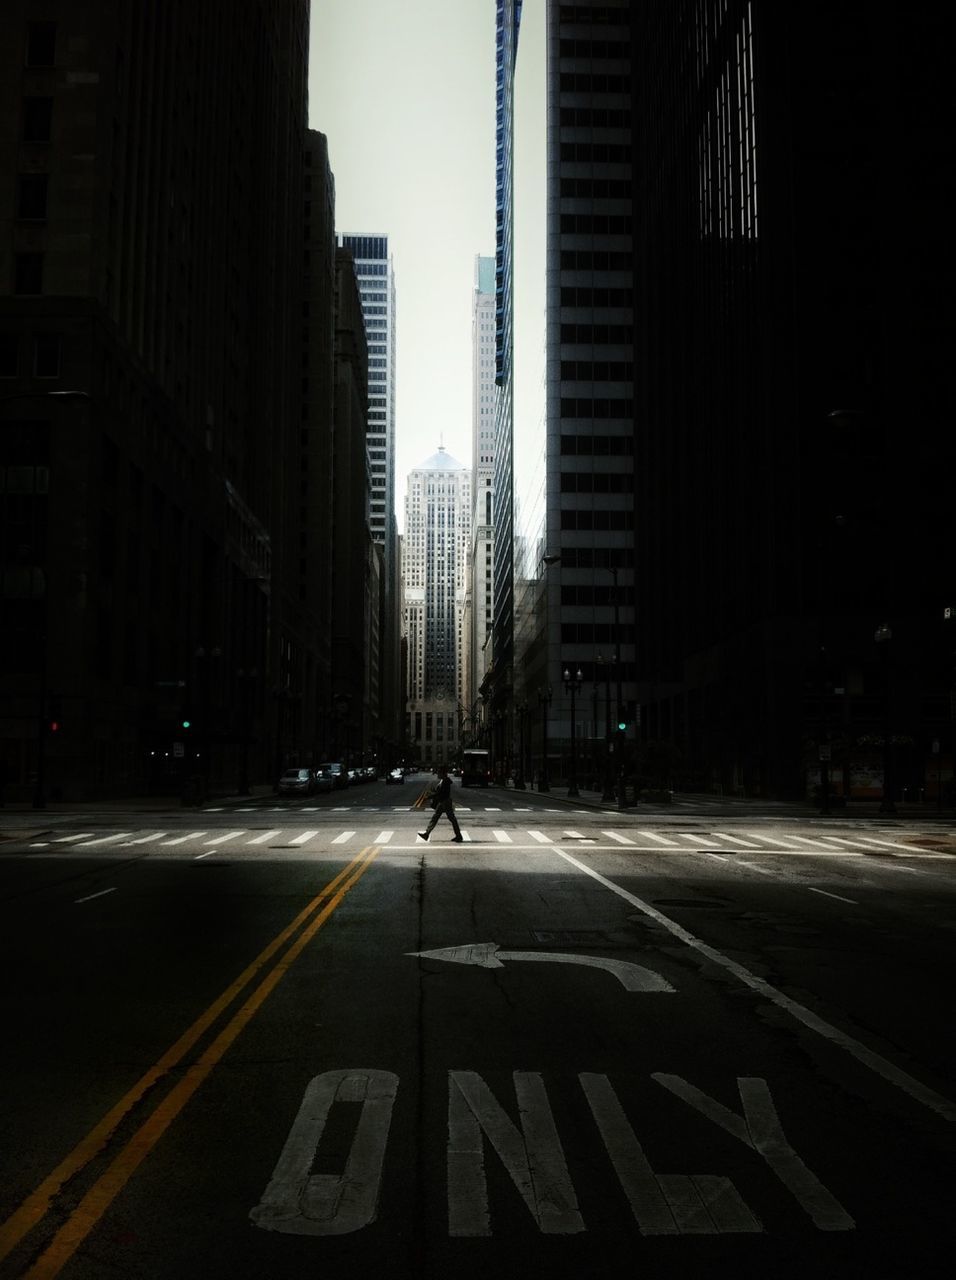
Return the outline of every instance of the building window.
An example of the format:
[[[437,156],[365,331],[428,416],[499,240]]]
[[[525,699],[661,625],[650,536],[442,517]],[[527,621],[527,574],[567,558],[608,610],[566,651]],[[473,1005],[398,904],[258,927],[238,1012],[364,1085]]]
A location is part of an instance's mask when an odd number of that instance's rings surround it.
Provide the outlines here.
[[[27,31],[26,65],[31,66],[38,66],[51,67],[55,65],[56,24],[51,22],[29,22]]]
[[[15,260],[14,292],[19,295],[40,294],[42,290],[43,260],[43,253],[17,253]]]
[[[60,351],[61,343],[60,336],[55,334],[39,334],[35,336],[34,355],[34,375],[39,378],[58,378],[60,374]]]
[[[40,221],[46,219],[47,211],[48,175],[44,173],[19,175],[17,217],[24,220]]]
[[[22,124],[22,141],[32,143],[45,143],[51,140],[52,111],[53,101],[52,97],[26,97],[23,101]]]

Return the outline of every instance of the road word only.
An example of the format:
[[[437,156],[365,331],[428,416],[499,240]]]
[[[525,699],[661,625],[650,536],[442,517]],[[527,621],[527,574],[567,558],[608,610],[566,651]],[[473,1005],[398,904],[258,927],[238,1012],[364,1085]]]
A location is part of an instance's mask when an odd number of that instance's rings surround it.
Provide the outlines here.
[[[399,1087],[398,1075],[375,1069],[343,1069],[324,1073],[311,1080],[263,1198],[249,1216],[262,1229],[301,1235],[340,1235],[361,1230],[376,1219],[392,1114]],[[447,1195],[449,1234],[454,1237],[486,1237],[493,1234],[484,1157],[489,1146],[506,1170],[538,1229],[545,1234],[575,1234],[586,1230],[542,1076],[534,1072],[513,1072],[519,1126],[515,1124],[479,1073],[450,1070],[448,1080]],[[578,1078],[611,1163],[642,1235],[667,1235],[763,1232],[763,1227],[728,1177],[710,1174],[655,1174],[606,1074],[582,1073]],[[786,1138],[766,1080],[756,1077],[736,1078],[742,1109],[739,1115],[677,1075],[653,1073],[652,1080],[733,1137],[764,1162],[820,1231],[853,1230],[855,1222],[798,1155]],[[319,1145],[336,1105],[361,1104],[348,1153],[339,1173],[313,1173]]]

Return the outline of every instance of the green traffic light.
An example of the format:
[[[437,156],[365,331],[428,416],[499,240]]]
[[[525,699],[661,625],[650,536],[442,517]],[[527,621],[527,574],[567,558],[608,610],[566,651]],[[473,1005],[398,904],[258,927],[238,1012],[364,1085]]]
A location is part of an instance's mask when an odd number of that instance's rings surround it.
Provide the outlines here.
[[[627,722],[618,722],[618,731],[626,731],[627,727]]]
[[[191,721],[185,718],[182,722],[182,727],[185,729],[189,729],[191,726]]]

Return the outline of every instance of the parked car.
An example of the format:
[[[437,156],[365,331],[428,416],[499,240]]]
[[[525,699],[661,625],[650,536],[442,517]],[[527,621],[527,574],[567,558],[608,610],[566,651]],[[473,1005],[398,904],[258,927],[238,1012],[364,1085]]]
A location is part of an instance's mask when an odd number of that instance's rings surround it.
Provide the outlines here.
[[[386,784],[404,784],[405,776],[402,768],[393,768],[387,772],[385,779]]]
[[[314,774],[315,790],[320,793],[325,792],[331,792],[334,788],[334,780],[331,773],[319,767]]]
[[[347,773],[347,785],[351,786],[358,785],[362,780],[360,772],[357,768],[350,768]]]
[[[333,784],[336,789],[348,787],[348,776],[345,771],[343,764],[339,762],[326,762],[319,765],[321,771],[330,773],[333,780]]]
[[[301,794],[310,795],[314,793],[315,783],[313,771],[306,767],[287,768],[279,779],[277,789],[280,794]]]

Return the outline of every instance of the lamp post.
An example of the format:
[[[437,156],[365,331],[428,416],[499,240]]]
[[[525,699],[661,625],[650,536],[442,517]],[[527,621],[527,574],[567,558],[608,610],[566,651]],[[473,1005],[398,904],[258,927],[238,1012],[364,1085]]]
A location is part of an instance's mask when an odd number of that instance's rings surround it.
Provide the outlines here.
[[[882,623],[874,632],[874,639],[883,658],[884,690],[883,721],[883,783],[882,796],[879,813],[893,815],[897,812],[893,798],[891,769],[892,761],[892,752],[890,738],[891,713],[890,708],[890,669],[889,646],[892,639],[892,630],[888,623]]]
[[[546,690],[539,690],[538,695],[538,700],[542,713],[542,765],[538,787],[539,792],[550,792],[548,768],[548,715],[553,693],[552,688],[549,684]]]
[[[602,797],[602,801],[611,801],[615,798],[613,774],[611,714],[611,698],[610,694],[611,680],[611,667],[614,660],[606,661],[600,653],[597,660],[599,667],[604,673],[605,691],[605,742],[604,765],[604,785]]]
[[[575,703],[576,694],[582,689],[582,673],[579,667],[573,676],[567,667],[563,674],[563,680],[566,693],[570,693],[571,703],[571,762],[570,781],[568,789],[568,797],[575,797],[579,795],[576,773],[576,726]]]
[[[347,777],[350,764],[349,758],[350,752],[350,714],[351,694],[340,693],[334,697],[335,707],[340,719],[344,724],[344,754],[343,767]]]

